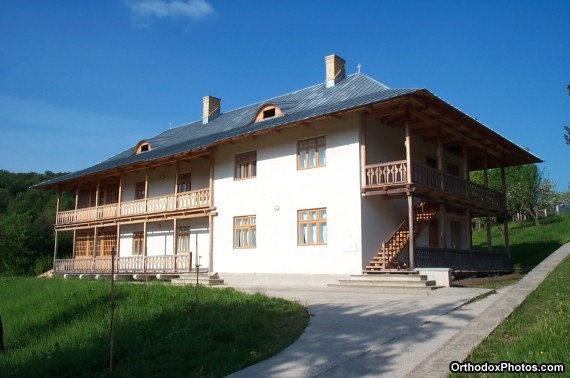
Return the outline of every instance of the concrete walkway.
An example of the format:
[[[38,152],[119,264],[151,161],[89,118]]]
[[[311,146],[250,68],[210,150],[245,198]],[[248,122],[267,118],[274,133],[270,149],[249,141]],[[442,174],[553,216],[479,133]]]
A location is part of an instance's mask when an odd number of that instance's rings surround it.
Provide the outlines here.
[[[491,295],[487,289],[457,288],[444,288],[433,291],[423,290],[397,290],[354,288],[268,288],[264,289],[241,287],[246,292],[262,292],[268,295],[296,300],[307,306],[311,317],[308,327],[298,340],[278,354],[262,362],[230,375],[235,378],[246,377],[438,377],[447,375],[450,362],[464,360],[471,349],[477,345],[535,289],[552,269],[570,253],[570,242],[558,250],[515,285]],[[482,295],[484,299],[474,300]]]

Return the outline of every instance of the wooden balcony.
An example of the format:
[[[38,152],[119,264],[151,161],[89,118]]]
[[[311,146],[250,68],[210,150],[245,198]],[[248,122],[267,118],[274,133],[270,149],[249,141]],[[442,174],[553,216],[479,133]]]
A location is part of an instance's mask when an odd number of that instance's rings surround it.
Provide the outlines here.
[[[181,254],[177,255],[145,256],[139,256],[115,257],[115,273],[120,274],[153,273],[186,273],[191,271],[192,254]],[[111,274],[111,257],[98,257],[96,258],[56,259],[54,263],[54,273],[65,274]]]
[[[144,215],[157,214],[205,208],[211,205],[210,189],[202,189],[182,193],[124,202],[80,209],[58,212],[56,216],[56,226],[84,223],[134,217]]]
[[[412,188],[415,192],[437,197],[446,197],[469,203],[471,205],[502,211],[506,210],[506,198],[504,194],[469,181],[423,165],[412,163],[411,182],[408,182],[408,165],[406,160],[384,163],[365,166],[365,185],[362,189],[365,194],[388,194],[401,192]]]
[[[510,271],[511,267],[508,255],[505,253],[491,253],[487,251],[462,250],[458,249],[447,249],[435,248],[417,247],[415,251],[415,257],[416,267],[421,268],[430,268],[441,267],[450,268],[454,270],[487,272],[496,271]]]

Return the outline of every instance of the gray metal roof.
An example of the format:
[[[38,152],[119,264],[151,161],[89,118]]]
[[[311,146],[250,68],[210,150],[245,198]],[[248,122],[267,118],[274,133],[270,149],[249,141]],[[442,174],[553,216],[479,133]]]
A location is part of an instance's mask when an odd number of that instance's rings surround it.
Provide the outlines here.
[[[421,90],[422,89],[392,89],[363,74],[353,74],[340,81],[333,87],[329,88],[323,83],[223,113],[204,125],[201,120],[182,126],[167,130],[151,138],[142,139],[150,144],[152,150],[135,155],[134,146],[108,159],[88,168],[38,184],[38,187],[50,186],[57,183],[139,162],[150,161],[210,146],[225,140],[297,122],[394,98]],[[281,117],[277,117],[254,123],[253,119],[263,105],[272,104],[278,106],[285,115]]]

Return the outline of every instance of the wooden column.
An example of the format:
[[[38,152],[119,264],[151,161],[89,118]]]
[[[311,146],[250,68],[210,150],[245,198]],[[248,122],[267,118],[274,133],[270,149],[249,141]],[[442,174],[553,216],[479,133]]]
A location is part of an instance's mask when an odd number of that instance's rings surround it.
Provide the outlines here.
[[[147,222],[146,219],[143,223],[143,262],[144,260],[143,267],[143,272],[146,273],[147,269]],[[146,191],[145,193],[145,198],[146,196]]]
[[[100,186],[100,177],[97,181],[96,191],[95,202],[95,207],[98,207],[99,205]]]
[[[489,202],[488,191],[489,186],[488,185],[488,161],[487,152],[485,149],[484,156],[484,186],[486,190],[485,195],[485,200],[487,204]],[[488,211],[486,211],[486,226],[487,240],[488,252],[492,254],[493,252],[492,247],[491,229],[490,220],[490,216]]]
[[[54,232],[54,254],[52,268],[55,272],[55,262],[57,258],[58,240],[58,232],[56,229]]]
[[[444,170],[443,157],[443,147],[441,139],[441,128],[440,126],[438,130],[437,147],[437,162],[439,173],[440,181],[440,187],[443,191],[444,189],[444,178],[443,174]]]
[[[504,232],[505,248],[505,252],[506,252],[508,256],[509,263],[510,265],[510,257],[511,259],[510,250],[509,238],[508,223],[508,216],[505,216],[504,223]],[[505,168],[502,164],[501,167],[501,180],[502,192],[505,196],[506,198],[506,181]]]
[[[410,184],[412,183],[412,168],[411,145],[411,132],[409,122],[409,111],[410,110],[406,109],[405,116],[405,141],[406,153],[407,175],[407,183]]]
[[[409,261],[410,267],[408,268],[412,271],[415,267],[415,220],[413,198],[412,192],[408,191],[407,195],[408,203],[408,217],[409,239]],[[409,121],[409,110],[406,108],[405,117],[405,131],[406,137],[405,141],[406,147],[407,176],[408,185],[412,183],[412,168],[411,145],[411,133]]]
[[[94,228],[93,248],[93,255],[92,259],[93,263],[92,268],[94,270],[96,266],[95,259],[96,259],[96,255],[98,238],[98,237],[97,233],[98,229],[96,225]]]
[[[468,155],[468,151],[466,143],[465,142],[462,146],[462,152],[463,172],[463,178],[468,182],[470,182],[469,170]],[[469,183],[466,187],[466,193],[465,193],[467,198],[470,198],[470,188]]]
[[[447,249],[446,236],[446,207],[445,203],[441,203],[440,206],[438,220],[438,224],[440,243],[439,243],[441,248],[446,249]]]
[[[75,212],[74,217],[74,221],[77,221],[77,217],[78,203],[80,187],[79,184],[78,184],[76,188],[75,203],[75,209],[74,207]]]
[[[178,183],[180,168],[180,160],[176,160],[175,165],[175,174],[174,191],[175,205],[175,209],[178,209]]]
[[[148,196],[148,165],[145,169],[145,207],[145,213],[148,212],[147,202]],[[146,239],[146,233],[145,235],[145,241]]]
[[[73,239],[72,254],[72,258],[75,259],[76,255],[76,229],[74,229],[73,232]]]
[[[366,167],[367,163],[366,150],[366,120],[363,114],[361,114],[360,119],[361,123],[360,128],[360,152],[361,174],[361,189],[366,188]]]
[[[116,225],[117,231],[116,229],[117,234],[116,241],[116,257],[120,257],[120,224],[118,224]]]
[[[447,250],[446,235],[446,207],[444,202],[440,204],[438,220],[439,242],[440,247]],[[443,155],[443,147],[441,139],[441,128],[440,126],[438,131],[437,150],[437,163],[441,181],[440,185],[442,190],[444,190],[444,178],[443,174],[444,170]]]
[[[119,175],[119,181],[118,200],[116,216],[119,217],[122,215],[121,209],[122,197],[122,190],[123,180],[123,176],[120,172]],[[118,249],[117,252],[117,256],[120,256],[119,253]]]

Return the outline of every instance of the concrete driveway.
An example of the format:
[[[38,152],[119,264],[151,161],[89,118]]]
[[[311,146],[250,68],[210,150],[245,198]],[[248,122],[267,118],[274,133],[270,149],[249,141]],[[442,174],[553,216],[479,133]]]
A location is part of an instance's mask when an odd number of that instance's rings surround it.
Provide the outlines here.
[[[269,359],[231,375],[230,377],[323,377],[379,376],[396,377],[404,376],[433,352],[441,347],[484,309],[497,299],[499,295],[489,295],[485,299],[466,305],[476,298],[489,293],[487,289],[445,288],[435,290],[411,289],[333,288],[306,288],[241,289],[250,292],[261,292],[267,295],[296,300],[307,306],[311,317],[307,329],[298,340],[285,350]]]
[[[261,292],[268,295],[296,300],[308,307],[311,317],[308,327],[298,340],[278,354],[262,362],[230,375],[232,377],[434,377],[446,376],[451,361],[460,361],[518,306],[570,252],[570,242],[557,250],[516,284],[493,294],[487,289],[455,288],[444,288],[432,291],[412,289],[395,290],[379,289],[326,287],[314,288],[239,288],[249,292]]]

